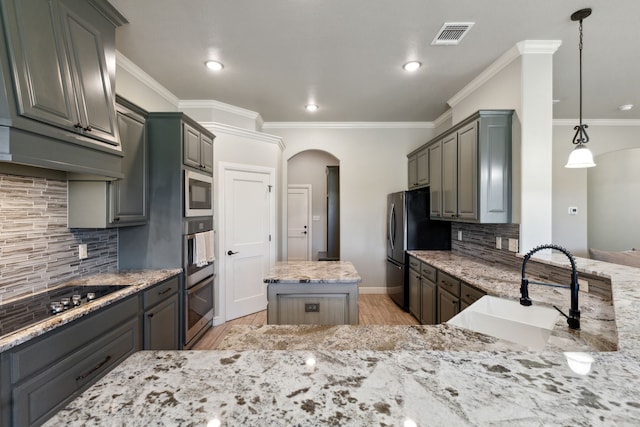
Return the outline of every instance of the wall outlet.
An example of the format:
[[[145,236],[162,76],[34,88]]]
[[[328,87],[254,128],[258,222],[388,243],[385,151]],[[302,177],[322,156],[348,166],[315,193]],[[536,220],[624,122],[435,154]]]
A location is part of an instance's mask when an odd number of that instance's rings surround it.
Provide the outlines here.
[[[462,241],[463,239],[462,232],[460,229],[457,233],[457,237],[458,241]]]
[[[495,245],[496,249],[502,249],[502,237],[496,237],[496,241]]]
[[[589,281],[585,279],[578,279],[579,289],[579,291],[587,293],[589,292]]]
[[[518,253],[518,239],[513,239],[509,238],[508,241],[508,247],[509,251]]]
[[[78,256],[80,260],[82,260],[88,258],[88,251],[87,244],[79,244],[78,247]]]

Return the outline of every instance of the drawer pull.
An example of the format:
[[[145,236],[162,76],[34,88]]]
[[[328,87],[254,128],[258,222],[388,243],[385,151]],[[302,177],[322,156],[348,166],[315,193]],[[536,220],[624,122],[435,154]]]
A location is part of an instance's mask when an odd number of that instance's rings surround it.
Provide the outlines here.
[[[168,288],[164,290],[159,292],[158,293],[159,297],[161,295],[163,295],[170,291],[171,289],[172,288]]]
[[[103,361],[99,363],[90,370],[87,372],[81,375],[76,378],[76,382],[84,379],[88,377],[98,370],[104,365],[112,358],[109,354]]]

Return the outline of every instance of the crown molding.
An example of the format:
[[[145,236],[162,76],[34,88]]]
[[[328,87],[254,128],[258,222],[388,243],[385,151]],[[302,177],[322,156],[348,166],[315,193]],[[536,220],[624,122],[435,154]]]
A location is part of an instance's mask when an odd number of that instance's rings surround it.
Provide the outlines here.
[[[153,91],[173,105],[178,108],[180,101],[177,97],[130,60],[120,52],[116,50],[116,64],[128,72]]]
[[[285,150],[286,146],[282,137],[278,136],[250,130],[216,122],[198,122],[205,128],[215,133],[222,133],[230,135],[238,136],[273,144],[277,145],[281,151]]]
[[[526,40],[518,43],[506,52],[469,83],[451,98],[447,102],[452,108],[459,103],[496,75],[513,61],[522,55],[527,54],[551,54],[555,53],[561,44],[561,40]]]
[[[436,128],[440,126],[444,123],[448,121],[449,123],[452,119],[453,115],[452,109],[449,109],[446,111],[441,115],[433,121],[434,127]]]
[[[584,120],[583,118],[583,122],[587,122],[586,124],[590,127],[600,126],[623,127],[640,127],[640,119],[600,119]],[[553,126],[568,126],[572,127],[577,125],[580,121],[576,118],[577,119],[553,119]]]
[[[230,113],[251,119],[256,121],[259,126],[263,123],[260,113],[214,100],[179,100],[179,109],[191,108],[214,109]]]
[[[264,122],[263,129],[432,129],[436,126],[431,122]]]

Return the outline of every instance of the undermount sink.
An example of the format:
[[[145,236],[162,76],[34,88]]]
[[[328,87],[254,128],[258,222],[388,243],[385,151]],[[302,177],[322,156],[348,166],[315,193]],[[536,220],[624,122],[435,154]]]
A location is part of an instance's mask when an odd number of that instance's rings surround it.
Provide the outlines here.
[[[544,348],[559,316],[558,311],[552,308],[537,306],[521,306],[517,300],[510,300],[486,295],[459,313],[446,323],[471,330],[526,346],[528,349],[538,351]]]

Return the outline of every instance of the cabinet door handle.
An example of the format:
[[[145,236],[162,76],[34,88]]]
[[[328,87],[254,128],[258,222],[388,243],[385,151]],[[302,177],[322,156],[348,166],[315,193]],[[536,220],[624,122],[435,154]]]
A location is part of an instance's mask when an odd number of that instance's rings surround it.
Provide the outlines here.
[[[74,123],[74,128],[79,129],[77,128],[81,128],[83,127],[81,123],[79,122],[75,124]]]
[[[108,355],[103,361],[99,363],[86,373],[82,374],[76,378],[76,382],[86,378],[92,374],[99,369],[111,359],[111,355]]]
[[[90,125],[82,128],[84,129],[82,130],[90,132],[92,131],[92,127]]]
[[[159,292],[158,293],[159,297],[161,295],[163,295],[170,291],[171,289],[172,288],[168,288],[164,290]]]
[[[147,316],[149,318],[151,318],[155,315],[153,313],[149,313]]]

